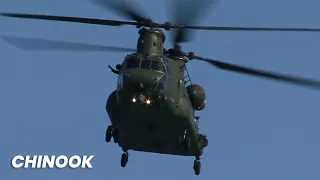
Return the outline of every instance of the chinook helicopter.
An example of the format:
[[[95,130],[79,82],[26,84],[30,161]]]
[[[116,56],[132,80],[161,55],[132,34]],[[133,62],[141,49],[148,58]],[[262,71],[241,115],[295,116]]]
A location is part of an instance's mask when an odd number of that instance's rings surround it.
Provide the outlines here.
[[[205,134],[201,134],[199,130],[199,118],[194,112],[204,110],[206,103],[206,97],[205,90],[199,85],[192,83],[186,67],[188,60],[199,60],[204,61],[219,69],[290,83],[320,90],[320,82],[314,80],[260,70],[223,62],[208,58],[198,56],[191,52],[186,53],[182,51],[180,44],[188,40],[188,29],[210,30],[245,31],[299,31],[320,32],[320,29],[286,28],[225,27],[217,26],[198,26],[190,25],[196,16],[205,10],[200,5],[207,8],[215,3],[207,0],[194,2],[176,2],[176,9],[175,14],[177,25],[167,22],[163,24],[154,22],[125,2],[118,0],[114,2],[109,2],[101,0],[94,0],[101,6],[116,11],[133,21],[123,21],[56,16],[12,13],[0,13],[1,16],[18,18],[37,19],[72,22],[113,26],[133,25],[140,29],[136,49],[83,44],[60,41],[55,41],[9,36],[1,36],[2,39],[19,48],[30,50],[50,50],[111,51],[133,52],[125,57],[122,63],[117,65],[115,69],[109,66],[112,72],[118,75],[117,88],[108,97],[106,107],[111,123],[106,130],[105,141],[110,142],[112,138],[122,149],[121,166],[125,167],[128,161],[128,150],[185,156],[195,156],[193,168],[196,175],[200,174],[201,165],[200,160],[204,150],[208,145],[208,140]],[[172,35],[173,48],[166,50],[164,47],[165,35],[162,30],[178,29]]]

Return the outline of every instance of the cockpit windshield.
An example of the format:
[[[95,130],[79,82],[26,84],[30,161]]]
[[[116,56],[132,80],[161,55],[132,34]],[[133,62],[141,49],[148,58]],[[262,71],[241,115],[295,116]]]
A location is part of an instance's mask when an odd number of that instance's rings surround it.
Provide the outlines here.
[[[143,60],[142,59],[140,68],[143,69],[150,69],[150,67],[151,61],[149,60]]]
[[[130,59],[126,61],[126,67],[130,69],[133,68],[137,68],[138,69],[140,65],[140,60],[138,59]]]
[[[146,69],[150,69],[166,73],[167,69],[166,64],[166,62],[161,60],[156,59],[158,60],[139,59],[131,58],[133,59],[127,59],[125,65],[126,63],[125,67],[129,69],[139,69],[137,68]]]
[[[164,62],[156,60],[157,61],[152,61],[151,68],[151,69],[163,72],[165,72],[165,67]]]

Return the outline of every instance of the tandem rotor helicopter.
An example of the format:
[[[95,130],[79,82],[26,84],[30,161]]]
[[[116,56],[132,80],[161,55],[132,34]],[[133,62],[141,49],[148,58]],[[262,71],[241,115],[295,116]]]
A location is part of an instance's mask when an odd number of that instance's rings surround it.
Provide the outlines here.
[[[109,66],[112,72],[118,75],[117,89],[109,95],[106,105],[106,109],[112,125],[107,127],[105,141],[110,142],[112,138],[122,149],[121,166],[125,167],[128,161],[128,150],[195,157],[193,168],[196,175],[200,174],[201,165],[200,160],[204,149],[208,144],[208,140],[205,134],[201,134],[198,127],[199,119],[194,112],[204,110],[206,103],[206,97],[205,90],[199,85],[192,83],[186,67],[188,60],[199,60],[204,61],[219,69],[290,83],[320,90],[320,81],[290,76],[246,67],[199,56],[191,52],[183,52],[179,44],[188,41],[188,29],[230,31],[299,31],[320,32],[320,29],[286,28],[225,27],[219,26],[198,26],[190,25],[199,14],[214,3],[208,0],[200,1],[176,2],[175,17],[177,24],[173,24],[169,22],[163,23],[154,22],[122,0],[111,1],[93,0],[102,7],[116,11],[132,21],[124,21],[43,15],[11,13],[0,13],[1,16],[20,18],[50,20],[112,26],[133,25],[140,29],[136,49],[94,45],[55,41],[9,36],[2,36],[2,39],[19,48],[32,50],[43,49],[93,51],[112,51],[133,52],[125,57],[122,63],[117,65],[115,70]],[[165,35],[162,30],[178,29],[172,35],[173,47],[168,50],[164,48]]]

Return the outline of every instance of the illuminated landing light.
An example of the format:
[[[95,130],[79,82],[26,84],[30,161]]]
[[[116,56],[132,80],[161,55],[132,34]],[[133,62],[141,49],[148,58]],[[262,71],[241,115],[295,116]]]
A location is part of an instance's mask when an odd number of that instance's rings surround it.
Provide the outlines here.
[[[146,102],[148,105],[152,103],[151,102],[148,98],[148,100],[146,100]]]
[[[133,104],[134,103],[137,101],[134,97],[132,100]]]

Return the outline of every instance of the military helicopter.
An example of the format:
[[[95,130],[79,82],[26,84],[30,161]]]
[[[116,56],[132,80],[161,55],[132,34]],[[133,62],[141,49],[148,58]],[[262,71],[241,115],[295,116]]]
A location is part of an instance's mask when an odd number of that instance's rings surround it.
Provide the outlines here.
[[[112,26],[133,25],[140,29],[136,49],[84,44],[8,36],[2,36],[3,39],[17,47],[30,50],[43,49],[93,51],[114,51],[133,52],[125,57],[122,63],[117,65],[115,70],[109,66],[112,72],[118,75],[117,88],[110,94],[106,103],[106,110],[111,122],[106,131],[105,141],[110,142],[112,138],[122,149],[121,166],[125,167],[128,161],[128,150],[195,157],[193,168],[196,175],[200,174],[201,165],[200,160],[204,150],[208,145],[207,135],[199,133],[199,118],[194,112],[204,110],[206,103],[206,97],[205,90],[199,85],[192,83],[186,67],[188,60],[199,60],[204,61],[219,69],[290,83],[320,90],[320,85],[319,81],[250,68],[199,56],[194,53],[182,51],[180,44],[188,40],[188,29],[207,30],[248,31],[299,31],[320,32],[320,29],[286,28],[225,27],[217,26],[198,26],[190,25],[195,17],[205,10],[199,6],[208,7],[214,3],[208,0],[202,1],[177,2],[175,14],[177,24],[155,22],[123,1],[118,0],[113,2],[109,2],[101,0],[94,0],[101,6],[118,12],[133,21],[124,21],[43,15],[11,13],[0,13],[1,16],[20,18],[37,19],[72,22]],[[173,48],[166,50],[164,47],[165,35],[162,30],[178,29],[172,35]]]

